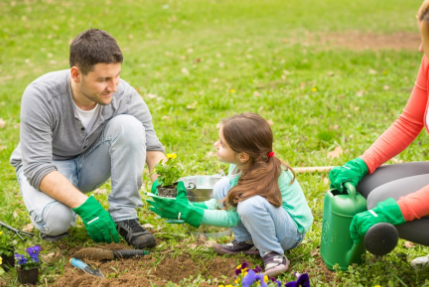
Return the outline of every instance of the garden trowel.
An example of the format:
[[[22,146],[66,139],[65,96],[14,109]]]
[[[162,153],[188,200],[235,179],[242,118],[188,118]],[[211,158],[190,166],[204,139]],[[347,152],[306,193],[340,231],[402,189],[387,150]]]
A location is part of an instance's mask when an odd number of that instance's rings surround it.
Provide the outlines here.
[[[133,250],[135,249],[127,250],[113,250],[98,248],[91,247],[89,248],[84,248],[76,252],[74,255],[75,258],[83,259],[98,260],[111,260],[116,258],[121,259],[144,256],[149,254],[149,251],[145,250]]]
[[[90,275],[99,277],[104,278],[105,278],[100,269],[91,269],[89,265],[78,259],[74,258],[72,258],[71,260],[70,258],[70,263],[74,266],[82,270],[86,273]]]

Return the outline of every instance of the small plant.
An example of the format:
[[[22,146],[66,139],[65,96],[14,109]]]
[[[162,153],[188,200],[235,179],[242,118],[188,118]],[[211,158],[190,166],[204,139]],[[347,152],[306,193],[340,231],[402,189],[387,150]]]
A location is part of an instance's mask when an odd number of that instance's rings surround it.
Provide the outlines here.
[[[3,275],[5,272],[3,268],[1,266],[3,262],[2,257],[0,257],[0,275]]]
[[[162,160],[157,164],[155,166],[154,170],[151,174],[158,173],[158,181],[160,184],[157,189],[158,196],[169,198],[175,198],[177,194],[177,191],[175,186],[177,181],[181,176],[183,170],[180,165],[176,154],[167,154],[167,159],[164,163]]]
[[[39,259],[39,254],[41,249],[40,246],[36,245],[35,246],[27,248],[26,250],[28,255],[24,255],[16,253],[15,254],[16,264],[17,268],[28,270],[35,267],[39,267],[40,264]]]
[[[263,271],[261,267],[257,265],[254,269],[249,269],[249,265],[246,261],[236,267],[234,281],[234,285],[230,284],[224,285],[220,285],[217,287],[254,287],[258,286],[263,287],[279,287],[283,286],[290,287],[310,287],[310,283],[309,278],[307,273],[299,274],[295,274],[298,280],[289,282],[284,284],[275,278],[270,278],[262,273]]]
[[[163,162],[163,160],[162,160],[157,164],[155,166],[154,171],[150,174],[154,174],[155,173],[159,175],[158,180],[162,186],[171,186],[180,178],[183,171],[183,170],[179,164],[179,161],[176,154],[174,153],[172,154],[167,154],[167,161]]]
[[[12,240],[12,239],[7,233],[3,233],[3,231],[0,231],[0,256],[2,257],[6,257],[13,256],[15,247],[16,243],[17,244],[16,240]]]

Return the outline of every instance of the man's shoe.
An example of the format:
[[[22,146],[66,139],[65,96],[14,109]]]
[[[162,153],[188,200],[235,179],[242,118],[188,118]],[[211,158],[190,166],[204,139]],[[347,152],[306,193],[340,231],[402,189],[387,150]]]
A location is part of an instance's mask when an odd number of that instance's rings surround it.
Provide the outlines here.
[[[285,255],[282,255],[272,251],[266,254],[263,256],[265,270],[264,275],[265,275],[269,277],[275,277],[282,274],[283,273],[289,268],[290,262],[286,257]]]
[[[54,235],[50,235],[42,233],[41,234],[41,238],[46,241],[50,242],[54,242],[58,241],[63,238],[69,236],[69,234],[70,233],[66,232],[65,233],[53,236]]]
[[[221,255],[228,254],[238,254],[243,253],[249,255],[259,255],[259,250],[252,244],[251,244],[244,242],[238,242],[235,238],[231,243],[223,244],[214,244],[212,248],[214,249],[214,251]]]
[[[428,264],[429,260],[429,255],[427,255],[425,256],[416,258],[411,261],[411,263],[412,267],[416,269],[423,268],[429,266]]]
[[[142,249],[150,247],[154,247],[156,244],[156,240],[153,234],[144,228],[139,224],[138,219],[134,219],[132,220],[128,220],[116,222],[117,226],[117,230],[120,235],[125,239],[127,243],[137,249]]]

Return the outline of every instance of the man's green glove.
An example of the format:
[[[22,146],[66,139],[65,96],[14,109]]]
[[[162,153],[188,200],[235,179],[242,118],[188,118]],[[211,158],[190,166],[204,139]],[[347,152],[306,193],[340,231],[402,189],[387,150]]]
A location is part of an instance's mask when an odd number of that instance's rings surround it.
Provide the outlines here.
[[[152,183],[151,192],[153,194],[158,195],[157,189],[157,185],[158,186],[161,184],[158,180],[157,178],[153,184]]]
[[[399,206],[394,198],[389,198],[379,203],[378,203],[376,207],[370,210],[356,214],[353,218],[352,222],[350,226],[350,232],[352,240],[356,243],[360,243],[362,238],[372,226],[378,223],[389,223],[395,225],[404,224],[405,220]]]
[[[90,196],[83,204],[76,208],[73,208],[73,211],[79,215],[82,219],[84,223],[85,227],[90,238],[96,242],[104,242],[111,243],[113,238],[114,242],[118,243],[120,240],[119,235],[116,229],[116,225],[110,215],[93,196]]]
[[[188,200],[187,197],[186,189],[183,182],[179,181],[177,188],[177,198],[165,198],[156,196],[152,196],[153,201],[147,199],[147,201],[151,206],[149,209],[159,215],[163,218],[183,220],[190,225],[195,227],[199,227],[201,221],[204,214],[204,210],[191,204]]]
[[[344,182],[351,182],[353,186],[357,186],[362,179],[368,172],[368,168],[365,162],[360,158],[356,158],[346,163],[342,166],[335,167],[331,170],[329,174],[329,178],[331,182],[330,187],[331,189],[335,189],[341,192],[345,191]]]

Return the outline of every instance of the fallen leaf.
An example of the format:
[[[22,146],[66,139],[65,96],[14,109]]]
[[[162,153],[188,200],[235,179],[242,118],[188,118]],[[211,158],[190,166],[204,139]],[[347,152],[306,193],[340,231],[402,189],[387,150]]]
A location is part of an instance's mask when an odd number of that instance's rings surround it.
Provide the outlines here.
[[[260,95],[260,93],[255,91],[253,95],[256,97],[259,97]]]
[[[31,232],[33,230],[34,226],[32,223],[30,223],[26,225],[22,230],[27,232]]]
[[[404,244],[404,247],[408,249],[413,248],[411,247],[416,247],[414,246],[416,245],[411,242],[410,241],[406,241]]]
[[[342,148],[340,147],[342,146],[337,146],[333,151],[329,152],[328,152],[327,156],[331,158],[335,158],[340,156],[343,152]]]
[[[18,217],[18,213],[19,212],[15,211],[13,213],[13,218],[17,218]]]
[[[148,223],[145,224],[141,226],[144,228],[147,229],[153,229],[154,227],[154,226]]]
[[[187,105],[187,109],[195,109],[195,108],[198,103],[199,102],[195,101],[191,104],[189,105]]]
[[[188,75],[189,75],[189,73],[188,69],[184,68],[182,68],[181,71],[183,74]]]
[[[94,192],[94,193],[99,195],[104,194],[108,191],[105,189],[96,189]]]
[[[207,240],[205,236],[201,234],[200,233],[198,240],[199,243],[205,243]]]
[[[384,86],[383,87],[384,90],[388,90],[391,88],[387,85],[386,85]]]
[[[6,120],[5,122],[1,117],[0,120],[0,128],[4,128],[6,124]]]
[[[198,245],[194,243],[187,245],[186,247],[191,250],[195,249]]]
[[[274,124],[274,122],[270,119],[271,120],[267,120],[268,124],[271,126],[275,125]]]
[[[158,97],[157,96],[157,94],[148,94],[147,96],[151,99]]]
[[[210,248],[217,242],[214,240],[209,240],[203,245],[206,247]]]
[[[216,153],[212,151],[208,152],[206,154],[207,157],[211,157],[216,156]]]
[[[316,249],[310,252],[311,257],[314,257],[319,255],[319,249]]]
[[[0,151],[6,149],[7,147],[8,146],[0,145]]]
[[[370,74],[377,74],[377,71],[372,69],[371,69],[367,72]]]
[[[44,261],[48,263],[52,261],[53,257],[55,256],[55,252],[51,252],[47,254],[41,254],[41,256],[44,260]]]
[[[323,177],[323,183],[326,185],[330,184],[330,182],[329,178],[325,177]]]
[[[405,161],[401,160],[400,160],[396,158],[392,158],[391,161],[395,163],[402,163]]]
[[[362,97],[364,95],[364,91],[362,90],[361,90],[357,92],[356,95],[358,97]]]

